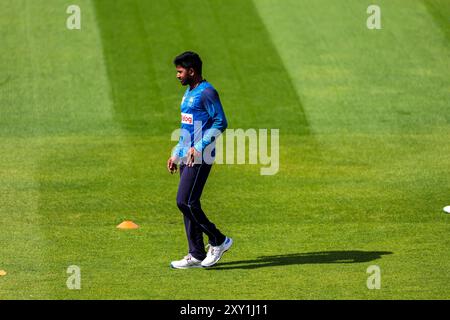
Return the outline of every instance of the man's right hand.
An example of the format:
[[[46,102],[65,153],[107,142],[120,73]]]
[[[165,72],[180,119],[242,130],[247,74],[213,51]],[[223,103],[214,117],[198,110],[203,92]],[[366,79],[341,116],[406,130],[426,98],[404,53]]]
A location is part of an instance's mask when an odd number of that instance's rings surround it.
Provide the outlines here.
[[[172,156],[168,159],[167,163],[167,167],[168,171],[172,174],[176,172],[177,172],[177,165],[178,157],[174,156]]]

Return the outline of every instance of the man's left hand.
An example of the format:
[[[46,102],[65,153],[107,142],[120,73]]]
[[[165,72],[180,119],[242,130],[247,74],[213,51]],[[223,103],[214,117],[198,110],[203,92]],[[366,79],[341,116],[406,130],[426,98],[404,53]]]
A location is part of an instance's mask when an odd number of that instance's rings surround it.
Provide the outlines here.
[[[192,147],[188,150],[187,155],[187,160],[186,165],[189,167],[193,167],[194,163],[195,163],[195,159],[199,158],[201,157],[201,153],[197,151],[194,147]]]

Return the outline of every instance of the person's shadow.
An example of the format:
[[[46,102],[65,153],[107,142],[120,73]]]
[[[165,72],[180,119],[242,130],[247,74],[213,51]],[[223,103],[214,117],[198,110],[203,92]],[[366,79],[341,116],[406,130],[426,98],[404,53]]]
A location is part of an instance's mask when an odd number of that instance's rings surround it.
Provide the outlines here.
[[[251,269],[289,265],[312,264],[342,264],[367,262],[379,259],[384,255],[392,254],[392,252],[382,251],[365,251],[352,250],[348,251],[334,251],[312,252],[282,255],[268,256],[262,256],[252,260],[246,260],[227,262],[218,264],[217,266],[209,269],[210,270],[220,270],[243,269]]]

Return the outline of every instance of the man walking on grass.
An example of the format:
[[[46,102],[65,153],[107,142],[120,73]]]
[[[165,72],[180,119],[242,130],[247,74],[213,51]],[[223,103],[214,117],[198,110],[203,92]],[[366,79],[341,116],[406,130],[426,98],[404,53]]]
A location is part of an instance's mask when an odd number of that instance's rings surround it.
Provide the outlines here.
[[[177,77],[183,86],[188,86],[182,100],[181,107],[181,130],[180,139],[167,162],[167,167],[170,173],[177,172],[177,164],[180,164],[180,179],[177,196],[177,205],[184,217],[184,222],[189,248],[188,255],[180,260],[171,262],[171,268],[182,269],[201,267],[210,267],[216,264],[233,243],[232,239],[225,236],[219,230],[207,217],[201,208],[200,199],[202,192],[212,166],[214,154],[214,142],[218,135],[226,129],[227,121],[217,92],[211,84],[202,78],[202,62],[198,54],[191,52],[185,52],[175,58],[174,62],[177,73]],[[203,232],[209,237],[209,249],[206,254],[203,239]]]

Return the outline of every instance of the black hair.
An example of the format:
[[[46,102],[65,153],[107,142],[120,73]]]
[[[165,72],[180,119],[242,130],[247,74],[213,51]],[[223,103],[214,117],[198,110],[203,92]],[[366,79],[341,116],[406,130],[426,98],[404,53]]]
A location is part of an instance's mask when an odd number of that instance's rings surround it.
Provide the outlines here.
[[[175,67],[176,66],[180,66],[186,69],[191,68],[193,68],[198,75],[202,75],[202,61],[197,53],[189,51],[187,51],[177,56],[174,60]]]

